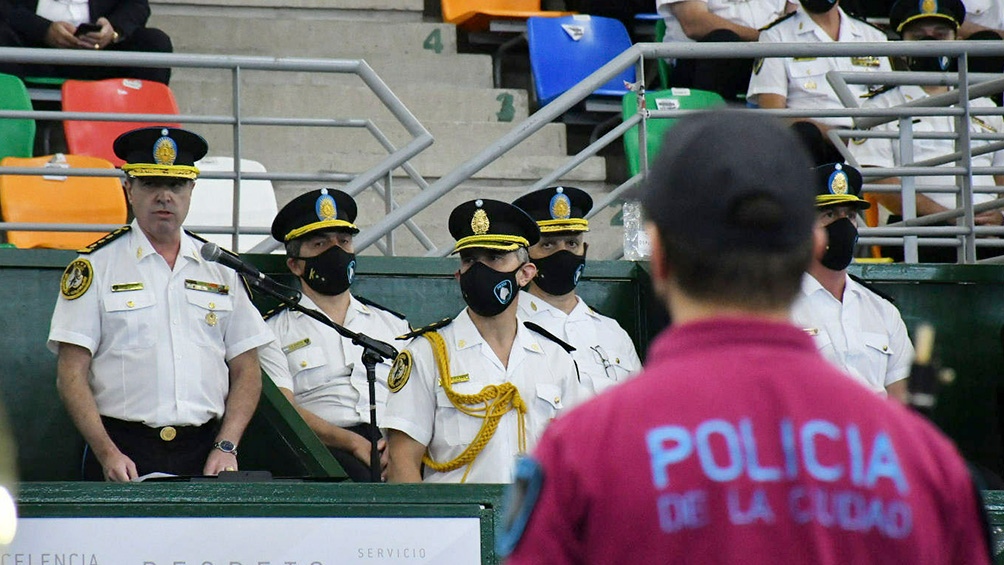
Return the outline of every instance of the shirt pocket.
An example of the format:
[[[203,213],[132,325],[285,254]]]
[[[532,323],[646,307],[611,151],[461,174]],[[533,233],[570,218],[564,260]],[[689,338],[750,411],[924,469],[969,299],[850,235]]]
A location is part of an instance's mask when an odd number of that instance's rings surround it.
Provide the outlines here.
[[[187,311],[190,315],[190,339],[198,345],[221,347],[224,341],[224,332],[233,309],[233,300],[231,296],[186,289],[185,295],[188,306]]]
[[[155,320],[153,309],[157,302],[153,292],[148,290],[142,290],[120,293],[110,293],[104,296],[103,301],[105,314],[103,335],[109,340],[109,349],[116,350],[152,347],[156,343]]]
[[[827,98],[830,88],[825,76],[830,68],[825,59],[815,59],[804,61],[793,59],[790,64],[789,80],[795,83],[795,89],[808,97],[816,97]],[[789,91],[788,99],[791,100],[792,92]]]
[[[894,352],[890,344],[888,336],[884,333],[868,332],[862,332],[862,340],[865,345],[865,353],[868,363],[868,369],[873,373],[869,376],[877,383],[884,385],[889,362]]]
[[[558,412],[564,407],[562,390],[560,386],[555,384],[539,383],[535,385],[536,403],[539,409],[539,413],[544,417],[545,422],[557,416]]]
[[[309,394],[328,383],[330,379],[324,369],[327,365],[327,358],[321,347],[309,346],[289,353],[287,358],[294,385],[294,394],[298,396]]]
[[[436,413],[436,429],[433,434],[440,434],[447,445],[458,447],[466,446],[472,443],[481,429],[484,419],[479,417],[466,414],[457,409],[450,400],[442,386],[437,386],[436,399],[437,406]],[[462,390],[460,394],[471,394],[479,392],[475,390],[470,391]],[[472,408],[483,408],[485,404],[479,403]]]

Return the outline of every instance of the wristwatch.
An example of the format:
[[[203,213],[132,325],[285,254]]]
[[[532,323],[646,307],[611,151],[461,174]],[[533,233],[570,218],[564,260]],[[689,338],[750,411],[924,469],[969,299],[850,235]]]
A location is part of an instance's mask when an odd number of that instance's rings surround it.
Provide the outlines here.
[[[213,446],[214,448],[226,453],[234,455],[236,458],[237,452],[237,446],[232,442],[228,440],[223,440],[216,442]]]

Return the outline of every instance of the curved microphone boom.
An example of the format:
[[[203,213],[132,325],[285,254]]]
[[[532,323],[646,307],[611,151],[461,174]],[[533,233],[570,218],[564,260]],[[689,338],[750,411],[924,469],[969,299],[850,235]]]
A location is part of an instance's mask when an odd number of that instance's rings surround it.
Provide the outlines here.
[[[216,244],[212,242],[206,242],[201,247],[200,254],[204,260],[218,263],[235,271],[246,278],[248,283],[261,289],[290,299],[295,302],[299,301],[300,295],[299,291],[278,282],[261,272],[235,255],[225,252]]]

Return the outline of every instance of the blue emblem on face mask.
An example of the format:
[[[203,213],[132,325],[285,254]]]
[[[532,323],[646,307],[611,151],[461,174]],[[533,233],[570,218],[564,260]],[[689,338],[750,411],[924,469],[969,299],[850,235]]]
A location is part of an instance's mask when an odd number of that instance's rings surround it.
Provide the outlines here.
[[[494,291],[495,296],[501,304],[508,304],[513,295],[513,290],[511,280],[503,280],[495,286]]]
[[[584,270],[584,264],[581,264],[576,270],[573,276],[573,279],[574,285],[578,285],[581,276]]]
[[[350,285],[351,285],[354,279],[355,273],[356,261],[354,260],[347,265],[347,278]]]

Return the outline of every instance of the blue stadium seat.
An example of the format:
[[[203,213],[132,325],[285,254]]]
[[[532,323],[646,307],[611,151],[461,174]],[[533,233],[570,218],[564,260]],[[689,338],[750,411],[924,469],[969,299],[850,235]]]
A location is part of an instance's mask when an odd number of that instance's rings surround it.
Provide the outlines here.
[[[527,36],[532,77],[538,106],[546,105],[633,45],[628,33],[621,21],[605,17],[582,15],[573,15],[556,18],[546,18],[532,17],[527,20]],[[621,97],[628,91],[624,85],[625,81],[632,83],[636,81],[636,71],[632,66],[593,92],[594,96]]]

